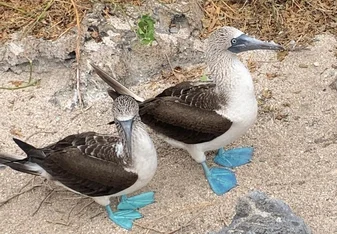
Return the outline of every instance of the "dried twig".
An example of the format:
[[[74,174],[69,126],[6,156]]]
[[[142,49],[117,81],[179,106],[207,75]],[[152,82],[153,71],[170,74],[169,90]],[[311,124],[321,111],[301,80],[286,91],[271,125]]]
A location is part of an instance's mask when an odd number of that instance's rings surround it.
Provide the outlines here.
[[[0,2],[0,6],[6,7],[17,11],[23,14],[29,15],[29,13],[28,13],[22,9],[21,8],[17,8],[9,4],[4,2]]]
[[[95,104],[93,104],[91,105],[85,109],[83,110],[81,110],[81,112],[74,115],[74,116],[70,118],[71,120],[72,121],[82,114],[84,113],[93,107]]]
[[[177,78],[180,83],[181,80],[183,75],[181,75],[179,76],[175,71],[173,67],[167,54],[165,52],[165,55],[169,64],[172,74]]]
[[[335,23],[333,12],[337,12],[337,7],[333,2],[335,0],[289,1],[280,2],[275,0],[267,1],[235,1],[213,0],[206,0],[203,7],[204,11],[206,12],[204,22],[204,29],[202,33],[203,37],[207,36],[214,29],[226,25],[231,25],[238,28],[244,28],[248,33],[253,34],[263,39],[274,40],[280,43],[285,44],[290,41],[300,38],[301,45],[306,45],[311,43],[313,37],[319,33],[328,31],[334,33],[335,27],[331,26]],[[301,37],[301,35],[306,35]]]
[[[29,61],[30,67],[30,72],[29,79],[27,83],[26,82],[22,82],[23,84],[24,85],[20,84],[19,86],[13,87],[5,87],[1,86],[0,89],[7,90],[11,90],[11,91],[15,90],[22,89],[29,87],[38,85],[40,83],[40,79],[36,80],[33,80],[32,77],[33,67],[32,60],[27,57],[25,58]]]
[[[100,212],[90,217],[90,219],[91,219],[95,218],[104,213],[105,212]]]
[[[92,204],[94,203],[93,199],[91,202],[85,205],[78,211],[76,215],[79,215],[84,209],[88,207]]]
[[[83,105],[80,88],[80,54],[81,36],[81,30],[80,19],[77,7],[74,1],[75,0],[71,0],[74,10],[76,17],[77,32],[76,47],[76,87],[77,96],[79,103],[80,107],[84,106]]]
[[[69,226],[71,224],[69,222],[65,223],[67,222],[55,221],[46,220],[46,222],[50,223],[55,224],[66,226]]]
[[[13,195],[14,196],[12,196],[5,200],[0,203],[0,207],[6,204],[10,201],[19,196],[35,189],[35,188],[42,187],[42,185],[36,185],[32,186],[32,187],[28,189]]]
[[[48,220],[46,221],[50,223],[57,224],[67,226],[69,226],[71,222],[70,218],[71,214],[75,208],[76,208],[79,203],[78,201],[69,211],[67,214],[66,222],[58,221],[52,221]]]
[[[140,224],[135,222],[134,225],[140,227],[144,229],[153,231],[157,233],[165,233],[165,231],[161,231],[153,228],[151,227],[144,226]]]
[[[74,209],[76,208],[80,201],[77,201],[77,202],[70,210],[67,215],[67,221],[68,219],[67,223],[70,223],[70,216]]]
[[[195,222],[195,218],[201,214],[203,212],[199,212],[191,218],[187,223],[172,231],[167,232],[165,231],[158,230],[154,228],[137,223],[134,223],[134,225],[141,227],[141,228],[157,232],[157,233],[161,233],[172,234],[178,232],[178,231],[191,225],[194,220]],[[180,210],[181,211],[191,210],[190,209],[192,208],[187,208]],[[154,220],[154,221],[158,221],[158,220],[168,216],[163,216],[158,219]],[[191,209],[198,208],[200,208],[200,206],[196,206]],[[204,203],[202,206],[203,207],[205,207]],[[149,222],[151,223],[153,222],[153,220]],[[207,204],[206,206],[210,205],[211,204]]]
[[[182,229],[187,227],[191,225],[194,220],[195,222],[195,218],[201,214],[201,212],[199,212],[199,213],[191,218],[187,223],[172,231],[167,233],[168,234],[172,234],[178,232],[179,230],[183,230]]]
[[[38,16],[32,24],[27,30],[25,30],[22,36],[22,37],[26,36],[27,33],[33,29],[40,20],[44,17],[47,10],[51,7],[55,0],[50,0],[46,6],[40,14],[39,16],[38,14]]]
[[[39,134],[54,134],[58,132],[54,131],[38,131],[36,132],[35,132],[27,137],[26,136],[25,141],[27,141],[32,137]]]
[[[40,203],[36,210],[32,213],[32,216],[34,216],[40,209],[43,204],[43,202],[44,204],[46,200],[52,196],[52,195],[55,191],[53,188],[47,195]]]
[[[19,192],[23,192],[21,191],[29,185],[29,184],[35,180],[36,176],[33,176],[25,185],[20,188]]]
[[[223,0],[221,0],[222,3],[235,14],[236,12]]]
[[[174,212],[168,213],[170,214],[165,215],[153,220],[151,220],[147,223],[151,223],[156,222],[164,218],[171,216],[176,216],[178,212],[178,215],[181,215],[181,213],[186,211],[193,210],[199,208],[203,208],[217,204],[216,202],[208,203],[210,202],[190,207],[186,207],[182,209],[178,210]]]

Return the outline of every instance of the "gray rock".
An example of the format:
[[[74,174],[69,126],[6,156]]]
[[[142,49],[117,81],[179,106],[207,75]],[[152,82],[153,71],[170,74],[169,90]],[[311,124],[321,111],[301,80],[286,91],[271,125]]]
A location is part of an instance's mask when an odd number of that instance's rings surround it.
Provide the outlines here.
[[[141,6],[124,5],[122,10],[118,5],[110,5],[109,15],[102,14],[107,5],[98,2],[86,15],[82,22],[81,54],[80,67],[81,94],[86,105],[98,97],[95,93],[106,89],[106,85],[99,79],[92,78],[90,62],[95,63],[114,76],[127,87],[145,81],[157,78],[164,71],[169,71],[177,66],[190,68],[203,62],[203,43],[199,38],[199,33],[202,27],[202,21],[203,13],[196,1],[188,1],[178,0],[170,4],[164,4],[156,0],[145,0]],[[17,73],[29,72],[29,60],[33,60],[33,73],[42,73],[61,68],[74,68],[77,33],[75,28],[65,35],[54,41],[39,39],[32,37],[20,39],[18,36],[0,46],[0,71],[5,71]],[[155,20],[155,41],[150,45],[142,45],[138,39],[135,32],[138,21],[142,14],[150,14]],[[69,85],[55,94],[51,102],[58,106],[63,105],[59,98],[71,98],[75,90],[75,75],[71,75]],[[76,101],[69,106],[76,106]]]
[[[0,46],[0,71],[6,71],[10,70],[18,74],[27,70],[26,66],[29,60],[33,61],[34,67],[34,72],[39,72],[37,73],[45,72],[54,67],[55,64],[66,63],[67,60],[73,58],[72,53],[75,49],[76,43],[76,34],[72,31],[66,36],[64,36],[54,41],[39,39],[30,36],[26,38],[21,39],[16,39],[7,42]]]
[[[107,18],[102,16],[102,4],[98,4],[91,13],[87,15],[84,24],[97,27],[102,37],[102,42],[98,43],[90,39],[88,35],[83,55],[87,61],[92,61],[101,66],[108,72],[115,75],[123,84],[127,86],[151,79],[161,74],[161,70],[171,70],[170,62],[173,68],[177,66],[184,67],[190,67],[194,64],[200,64],[203,60],[203,52],[200,48],[199,44],[201,43],[197,32],[200,31],[202,26],[201,21],[203,14],[195,1],[177,1],[171,4],[164,4],[154,0],[148,0],[143,3],[141,7],[125,6],[124,13],[115,10],[111,16]],[[137,38],[135,31],[139,19],[142,14],[149,14],[155,21],[155,41],[150,45],[142,45]]]
[[[330,88],[337,91],[337,79],[335,79],[329,86]]]
[[[168,59],[173,66],[189,66],[203,61],[203,54],[198,45],[200,41],[196,32],[200,31],[202,26],[201,21],[203,14],[195,1],[191,3],[183,1],[177,1],[171,4],[163,4],[154,0],[146,0],[141,7],[126,5],[122,11],[118,7],[108,16],[103,15],[105,4],[97,3],[85,17],[82,23],[84,35],[81,39],[81,63],[86,64],[94,62],[102,66],[109,72],[114,72],[116,76],[127,85],[132,85],[152,78],[164,69],[170,69]],[[54,41],[39,39],[31,37],[20,39],[20,33],[12,36],[13,40],[5,43],[0,47],[0,71],[6,71],[10,70],[16,73],[20,73],[27,70],[26,65],[30,59],[34,62],[34,72],[45,72],[52,69],[55,63],[65,63],[65,61],[74,61],[76,45],[76,27],[66,35]],[[151,46],[141,45],[134,31],[138,21],[142,14],[149,14],[156,20],[155,31],[156,41]],[[92,28],[98,29],[100,40],[92,39]]]
[[[301,218],[295,215],[287,204],[280,200],[269,198],[265,193],[258,191],[254,191],[244,197],[240,198],[236,206],[236,214],[233,219],[231,224],[227,227],[224,228],[216,234],[241,234],[243,233],[248,234],[311,234],[311,230],[304,222]]]

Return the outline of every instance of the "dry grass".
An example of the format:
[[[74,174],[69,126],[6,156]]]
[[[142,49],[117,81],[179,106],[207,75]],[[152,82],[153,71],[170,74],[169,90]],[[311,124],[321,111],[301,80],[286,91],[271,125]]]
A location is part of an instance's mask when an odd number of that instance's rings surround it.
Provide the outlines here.
[[[8,40],[13,32],[22,31],[21,37],[28,35],[33,35],[38,38],[51,39],[55,39],[63,35],[70,29],[76,26],[76,11],[77,9],[79,19],[82,19],[87,10],[91,9],[94,3],[99,2],[112,3],[116,4],[131,3],[135,5],[141,5],[141,0],[63,0],[0,0],[0,41],[4,41]]]
[[[22,30],[22,36],[33,35],[39,38],[51,39],[55,39],[66,32],[70,29],[76,26],[76,17],[74,8],[70,0],[8,0],[4,2],[0,0],[0,23],[1,21],[0,30],[0,40],[7,40],[10,36],[11,33]],[[91,5],[89,1],[76,0],[77,9],[80,11],[80,17],[82,18],[86,10],[90,9]]]
[[[311,41],[312,37],[316,34],[327,31],[332,33],[337,34],[337,1],[332,0],[242,0],[206,0],[202,6],[205,12],[203,37],[217,28],[223,25],[231,25],[257,36],[263,39],[274,40],[282,44],[286,44],[293,40],[299,44],[305,44]],[[39,38],[54,39],[65,33],[76,25],[76,20],[75,9],[71,0],[0,0],[0,41],[7,40],[13,32],[22,31],[22,36],[33,35]],[[80,19],[82,19],[87,10],[91,8],[93,4],[100,0],[74,0],[78,13]],[[124,4],[125,3],[131,3],[135,5],[141,5],[142,0],[101,0],[100,2]],[[162,4],[163,3],[172,1],[161,0]]]
[[[314,35],[324,32],[330,32],[337,35],[337,0],[244,0],[229,1],[221,0],[207,0],[203,6],[206,16],[204,20],[204,35],[206,35],[220,26],[229,25],[236,27],[266,40],[274,40],[283,44],[287,44],[292,40],[298,44],[305,44],[310,43]]]

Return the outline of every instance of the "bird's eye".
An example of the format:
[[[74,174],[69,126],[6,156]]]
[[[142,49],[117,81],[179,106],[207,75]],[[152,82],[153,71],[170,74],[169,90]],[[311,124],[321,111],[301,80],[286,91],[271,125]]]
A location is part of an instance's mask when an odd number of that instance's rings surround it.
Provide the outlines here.
[[[231,41],[231,44],[236,44],[237,42],[237,41],[234,37]]]

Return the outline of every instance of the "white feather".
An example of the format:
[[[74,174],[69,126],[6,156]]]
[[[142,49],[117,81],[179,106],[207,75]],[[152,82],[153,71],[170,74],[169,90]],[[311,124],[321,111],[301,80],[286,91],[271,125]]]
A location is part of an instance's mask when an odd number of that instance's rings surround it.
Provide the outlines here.
[[[227,102],[225,106],[221,106],[221,109],[217,111],[217,113],[232,121],[232,126],[227,132],[216,138],[208,142],[197,144],[187,144],[162,136],[164,140],[175,147],[184,149],[188,151],[194,160],[200,163],[206,160],[205,151],[215,150],[230,144],[244,134],[254,123],[257,117],[257,101],[256,101],[253,83],[251,76],[248,70],[236,55],[228,54],[231,58],[222,60],[222,64],[218,64],[217,67],[220,67],[223,73],[215,77],[219,83],[219,92],[225,93],[227,98]]]

